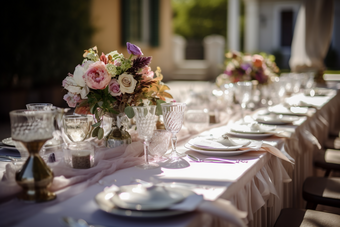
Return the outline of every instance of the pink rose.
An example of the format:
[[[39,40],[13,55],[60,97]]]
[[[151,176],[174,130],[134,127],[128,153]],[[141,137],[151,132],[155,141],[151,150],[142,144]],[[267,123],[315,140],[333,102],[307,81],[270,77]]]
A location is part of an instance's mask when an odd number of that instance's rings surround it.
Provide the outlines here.
[[[151,71],[151,67],[147,66],[145,66],[141,69],[140,74],[142,74],[144,80],[151,79],[153,79],[154,73],[155,72]]]
[[[121,66],[121,62],[118,60],[114,60],[114,65],[118,67]]]
[[[81,102],[81,99],[79,95],[75,94],[68,92],[70,93],[68,93],[65,95],[64,95],[63,99],[67,102],[68,106],[73,108],[76,107],[77,104]]]
[[[88,87],[89,87],[93,89],[98,89],[102,90],[103,89],[110,83],[111,79],[111,77],[108,72],[105,66],[105,62],[104,64],[102,61],[98,61],[90,65],[84,76],[85,81]]]
[[[109,93],[113,96],[117,96],[121,95],[120,86],[117,80],[116,79],[112,79],[109,84]]]
[[[264,59],[261,55],[259,55],[255,54],[254,56],[253,54],[253,60],[252,58],[253,64],[254,66],[260,68],[262,66]]]

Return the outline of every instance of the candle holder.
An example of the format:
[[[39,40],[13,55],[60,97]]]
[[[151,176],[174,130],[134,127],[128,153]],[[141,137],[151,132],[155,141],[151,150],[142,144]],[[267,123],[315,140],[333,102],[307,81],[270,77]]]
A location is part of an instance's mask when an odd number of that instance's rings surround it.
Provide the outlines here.
[[[94,146],[90,142],[84,141],[85,142],[81,142],[69,144],[63,144],[64,159],[65,163],[75,169],[87,169],[93,167],[94,163]]]
[[[48,188],[51,184],[54,176],[52,171],[46,164],[39,154],[39,152],[47,140],[52,139],[54,129],[53,125],[54,111],[38,111],[20,110],[10,111],[11,127],[11,135],[13,140],[22,144],[27,149],[29,154],[21,169],[16,174],[16,182],[21,186],[23,190],[18,196],[19,199],[28,202],[42,202],[52,200],[56,198],[56,195],[48,190]]]

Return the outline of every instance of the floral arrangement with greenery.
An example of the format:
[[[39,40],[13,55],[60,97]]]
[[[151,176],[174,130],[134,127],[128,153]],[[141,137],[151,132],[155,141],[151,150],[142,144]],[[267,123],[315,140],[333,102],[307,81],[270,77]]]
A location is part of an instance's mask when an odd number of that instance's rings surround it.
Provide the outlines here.
[[[103,52],[99,57],[97,46],[84,51],[84,59],[81,65],[77,65],[73,74],[69,73],[63,81],[62,85],[69,92],[63,97],[70,107],[76,107],[75,113],[82,114],[92,113],[96,119],[92,136],[97,137],[99,139],[103,138],[104,131],[100,126],[104,115],[114,116],[124,112],[130,119],[135,115],[132,106],[138,106],[148,104],[157,105],[157,115],[161,114],[160,104],[165,102],[165,98],[174,98],[166,91],[171,89],[162,82],[163,77],[159,66],[154,73],[149,66],[152,57],[142,57],[143,53],[139,47],[128,42],[127,45],[127,50],[131,57],[126,58],[115,50],[105,55]]]
[[[239,52],[234,51],[226,53],[226,58],[225,62],[226,68],[223,74],[219,75],[216,79],[216,85],[220,86],[227,83],[235,83],[241,81],[247,81],[256,80],[260,84],[265,84],[270,83],[273,78],[278,76],[279,69],[275,62],[275,56],[264,53],[256,54],[252,55],[248,54],[244,54]]]

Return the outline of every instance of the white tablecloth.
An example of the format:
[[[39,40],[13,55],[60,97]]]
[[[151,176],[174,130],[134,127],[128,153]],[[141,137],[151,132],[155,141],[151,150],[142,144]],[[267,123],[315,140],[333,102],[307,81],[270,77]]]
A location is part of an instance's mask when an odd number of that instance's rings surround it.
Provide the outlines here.
[[[112,182],[119,186],[132,183],[132,179],[137,178],[148,181],[152,177],[165,182],[183,182],[195,185],[194,191],[204,195],[205,199],[212,200],[219,198],[230,200],[238,209],[249,212],[245,221],[251,226],[272,226],[282,208],[290,206],[301,195],[301,191],[297,193],[302,175],[306,175],[305,171],[310,172],[311,155],[307,151],[305,156],[301,155],[303,152],[297,150],[297,144],[293,150],[289,144],[298,141],[295,134],[292,139],[284,146],[285,139],[276,137],[265,140],[284,152],[288,152],[297,161],[294,169],[291,163],[286,163],[274,156],[266,152],[250,152],[234,158],[247,160],[247,163],[229,164],[195,163],[188,161],[191,166],[181,169],[169,169],[163,168],[148,170],[142,170],[135,167],[120,170],[111,175],[104,178],[104,182]],[[203,213],[195,212],[169,218],[141,219],[126,217],[120,217],[105,213],[99,209],[94,200],[95,195],[104,189],[104,185],[96,184],[89,187],[82,193],[60,203],[26,204],[22,203],[22,206],[18,207],[18,201],[14,200],[0,205],[8,207],[13,215],[17,215],[15,226],[62,226],[58,220],[64,216],[71,216],[77,218],[82,218],[91,223],[100,224],[107,226],[225,226],[229,225],[218,218]],[[189,138],[178,143],[179,152],[192,152],[182,147]],[[22,213],[27,207],[38,212],[31,212],[29,219]],[[228,122],[231,123],[240,116],[235,116]],[[294,183],[288,184],[291,176]],[[288,170],[290,177],[287,174],[286,169]],[[221,132],[225,131],[222,126]],[[297,127],[292,125],[291,129]]]

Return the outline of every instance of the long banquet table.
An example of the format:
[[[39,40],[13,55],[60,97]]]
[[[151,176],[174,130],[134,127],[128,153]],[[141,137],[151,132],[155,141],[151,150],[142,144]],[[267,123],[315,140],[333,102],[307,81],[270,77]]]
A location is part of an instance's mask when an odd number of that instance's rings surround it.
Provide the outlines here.
[[[299,128],[305,129],[316,116],[320,116],[319,112],[324,113],[323,109],[332,106],[327,103],[331,97],[325,97],[325,105],[312,116],[293,125],[286,126],[279,129],[292,133],[291,139],[274,135],[262,141],[277,148],[288,157],[295,159],[295,165],[284,161],[265,151],[253,151],[230,158],[248,161],[235,164],[197,163],[184,158],[190,164],[187,168],[175,169],[161,168],[149,170],[143,170],[133,167],[119,170],[112,174],[103,178],[101,182],[111,182],[118,186],[131,184],[133,179],[141,179],[147,181],[154,179],[161,182],[180,182],[190,184],[195,192],[203,195],[206,200],[222,199],[230,201],[240,210],[249,212],[244,222],[249,226],[273,226],[281,209],[285,207],[302,207],[300,188],[304,178],[312,174],[312,152],[298,150],[302,141],[301,135],[305,132]],[[213,215],[196,211],[176,216],[149,219],[145,218],[119,217],[100,210],[93,198],[106,187],[99,182],[87,187],[84,191],[65,200],[35,204],[26,204],[14,199],[0,204],[0,226],[62,226],[60,218],[67,216],[84,219],[90,223],[99,224],[106,226],[225,226],[229,224]],[[226,132],[231,124],[240,119],[240,114],[237,112],[232,115],[225,116],[221,122],[210,127],[205,133],[217,135]],[[184,145],[189,139],[193,138],[197,135],[184,136],[178,143],[179,152],[193,153],[199,157],[204,157],[185,148]],[[340,94],[338,94],[329,102],[338,103]],[[0,163],[1,173],[5,168],[5,163]],[[76,192],[77,188],[71,187]]]

